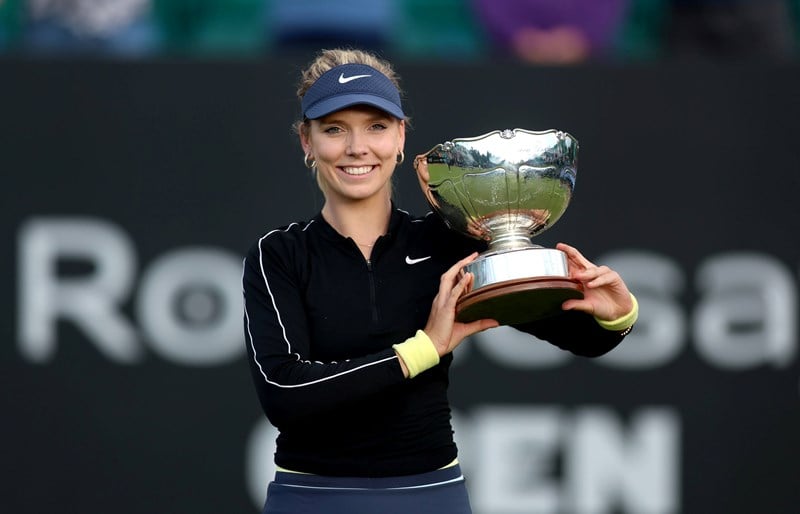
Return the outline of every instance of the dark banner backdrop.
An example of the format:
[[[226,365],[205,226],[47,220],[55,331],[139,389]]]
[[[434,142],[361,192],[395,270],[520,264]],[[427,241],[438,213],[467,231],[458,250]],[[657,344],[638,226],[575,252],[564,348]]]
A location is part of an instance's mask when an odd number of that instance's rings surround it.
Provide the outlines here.
[[[641,301],[640,324],[620,348],[600,360],[577,359],[503,328],[479,335],[458,348],[452,391],[456,429],[476,514],[549,513],[795,512],[800,501],[800,367],[797,353],[800,234],[800,68],[755,66],[536,68],[398,63],[414,128],[407,137],[406,155],[420,154],[439,142],[505,128],[564,129],[581,143],[575,198],[561,221],[537,239],[538,244],[573,243],[592,259],[618,268]],[[293,87],[301,62],[54,62],[0,61],[0,227],[4,244],[0,247],[1,469],[0,511],[11,513],[256,513],[270,475],[274,432],[261,415],[250,383],[241,328],[240,262],[248,245],[267,230],[316,213],[322,203],[290,127],[297,113]],[[396,175],[397,203],[418,214],[427,211],[408,158]]]

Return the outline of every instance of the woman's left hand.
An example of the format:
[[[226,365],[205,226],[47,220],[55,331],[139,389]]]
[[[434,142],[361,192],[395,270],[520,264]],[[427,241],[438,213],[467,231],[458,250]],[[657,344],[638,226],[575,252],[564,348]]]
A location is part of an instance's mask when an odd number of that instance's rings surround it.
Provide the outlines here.
[[[584,298],[567,300],[563,305],[563,310],[576,310],[586,312],[601,320],[612,321],[628,314],[633,308],[633,302],[628,288],[618,273],[607,266],[597,266],[587,259],[575,248],[563,243],[558,243],[556,247],[567,255],[570,277],[580,282],[584,288]]]

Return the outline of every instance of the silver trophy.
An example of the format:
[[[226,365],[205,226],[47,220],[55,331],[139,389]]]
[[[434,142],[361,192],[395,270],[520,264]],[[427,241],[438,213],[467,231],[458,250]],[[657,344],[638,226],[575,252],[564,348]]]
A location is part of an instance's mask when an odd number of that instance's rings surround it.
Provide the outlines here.
[[[440,215],[450,228],[468,236],[486,241],[489,247],[464,269],[474,274],[473,288],[458,301],[457,320],[465,322],[485,318],[495,319],[502,325],[521,324],[558,313],[564,300],[583,297],[583,288],[577,281],[569,278],[567,259],[563,252],[533,244],[531,238],[553,225],[564,213],[572,197],[576,178],[578,141],[566,132],[555,130],[536,132],[522,129],[498,130],[476,137],[456,139],[442,143],[415,159],[415,167],[424,193],[433,210]]]

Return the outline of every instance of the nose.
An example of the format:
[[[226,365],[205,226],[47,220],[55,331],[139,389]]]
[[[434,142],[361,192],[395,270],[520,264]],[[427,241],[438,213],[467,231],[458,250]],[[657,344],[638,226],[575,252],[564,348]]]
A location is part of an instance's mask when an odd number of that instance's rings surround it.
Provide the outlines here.
[[[367,154],[368,149],[366,143],[366,138],[360,134],[356,131],[353,131],[348,134],[347,151],[348,155],[358,156]]]

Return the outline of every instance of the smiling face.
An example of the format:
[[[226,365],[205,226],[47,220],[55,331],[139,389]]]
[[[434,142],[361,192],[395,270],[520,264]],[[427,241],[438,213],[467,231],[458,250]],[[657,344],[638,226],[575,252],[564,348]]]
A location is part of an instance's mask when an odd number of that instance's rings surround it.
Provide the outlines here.
[[[391,195],[391,177],[395,169],[398,152],[403,150],[405,138],[405,122],[381,110],[367,106],[353,106],[310,121],[300,133],[302,149],[316,161],[318,180],[327,202],[355,202],[378,198],[388,200]]]

